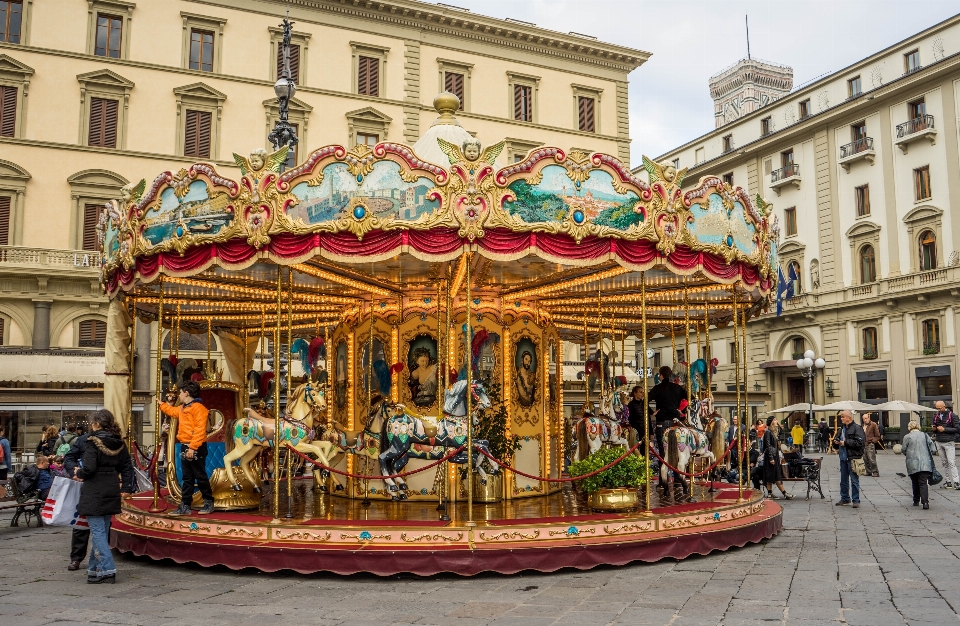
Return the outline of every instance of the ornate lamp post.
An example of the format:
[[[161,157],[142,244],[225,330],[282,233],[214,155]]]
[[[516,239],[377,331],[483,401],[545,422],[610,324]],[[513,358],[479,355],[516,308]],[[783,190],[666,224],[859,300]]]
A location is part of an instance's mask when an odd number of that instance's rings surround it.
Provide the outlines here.
[[[282,52],[282,74],[275,83],[274,88],[279,104],[279,119],[274,128],[267,137],[276,151],[285,145],[292,149],[298,142],[298,138],[294,129],[288,122],[289,102],[296,92],[296,85],[292,79],[290,69],[290,43],[293,23],[286,17],[281,24],[283,29]],[[285,166],[281,164],[281,171]]]
[[[804,354],[803,358],[799,359],[796,364],[802,376],[808,380],[808,398],[809,402],[808,417],[807,447],[809,452],[816,435],[813,426],[813,381],[819,370],[823,370],[825,366],[825,359],[816,357],[815,352],[811,350],[807,350]]]

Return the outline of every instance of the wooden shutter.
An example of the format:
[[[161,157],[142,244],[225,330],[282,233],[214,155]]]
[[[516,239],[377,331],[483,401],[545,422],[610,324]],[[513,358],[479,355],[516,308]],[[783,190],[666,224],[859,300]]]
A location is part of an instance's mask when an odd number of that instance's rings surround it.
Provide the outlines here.
[[[361,56],[358,59],[358,94],[374,96],[379,96],[379,59]]]
[[[96,227],[101,209],[101,205],[90,203],[84,204],[82,231],[82,239],[81,241],[83,250],[97,250],[98,246]]]
[[[5,345],[4,342],[5,320],[2,318],[0,318],[0,345]]]
[[[186,110],[185,123],[184,155],[202,158],[210,158],[212,113],[203,111]]]
[[[118,104],[117,100],[92,97],[90,101],[90,109],[88,139],[88,145],[92,146],[116,148]]]
[[[11,207],[11,196],[0,196],[0,245],[10,245],[9,235],[10,229]]]
[[[524,85],[514,85],[514,119],[524,121],[532,121],[532,101],[531,103],[532,90],[530,86]]]
[[[444,89],[449,92],[457,96],[460,100],[462,109],[464,102],[464,75],[459,73],[449,72],[445,72],[444,79]]]
[[[290,45],[290,72],[292,80],[298,85],[300,84],[300,45]],[[281,42],[278,42],[277,49],[277,78],[283,77],[283,52]]]
[[[0,136],[11,137],[15,136],[15,129],[17,102],[17,96],[18,88],[10,86],[2,86],[0,89]]]
[[[95,320],[84,320],[79,323],[79,339],[78,343],[79,347],[105,347],[106,325],[103,321]]]
[[[586,132],[595,132],[595,99],[586,97],[578,97],[579,111],[579,130]]]

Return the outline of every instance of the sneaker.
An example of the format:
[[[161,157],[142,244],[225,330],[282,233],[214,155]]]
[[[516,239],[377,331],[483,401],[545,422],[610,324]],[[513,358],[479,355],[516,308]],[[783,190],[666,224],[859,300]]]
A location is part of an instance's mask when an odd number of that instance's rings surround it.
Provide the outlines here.
[[[171,513],[168,514],[171,516],[189,516],[191,513],[191,508],[187,505],[182,503]]]
[[[835,503],[836,506],[847,506],[851,504],[851,502],[850,501],[846,501],[840,500]]]
[[[203,507],[199,510],[198,514],[203,515],[212,514],[214,511],[214,501],[210,500],[205,500]]]
[[[852,505],[853,508],[858,508],[860,507],[860,503],[858,502],[854,502]]]
[[[953,483],[946,482],[941,485],[941,489],[954,489]]]
[[[927,503],[923,503],[922,508],[924,510],[928,510],[929,508],[929,504]]]

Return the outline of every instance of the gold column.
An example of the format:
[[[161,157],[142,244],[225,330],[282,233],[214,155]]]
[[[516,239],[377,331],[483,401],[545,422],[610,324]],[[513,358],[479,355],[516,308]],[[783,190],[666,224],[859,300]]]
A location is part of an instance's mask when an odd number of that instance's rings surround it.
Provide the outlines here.
[[[333,347],[330,342],[329,326],[324,325],[324,342],[326,354],[326,359],[325,368],[327,376],[326,390],[327,396],[327,419],[328,425],[332,425],[333,419],[334,393],[330,393],[333,391],[335,382],[333,369]]]
[[[740,376],[739,351],[738,334],[737,330],[738,326],[737,320],[738,312],[736,285],[731,288],[732,306],[732,320],[734,344],[735,368],[735,378],[736,400],[735,414],[740,415],[740,386],[739,382]],[[738,475],[738,500],[742,502],[743,498],[744,478],[742,471]]]
[[[288,287],[289,285],[287,316],[287,350],[288,362],[286,380],[287,378],[287,404],[289,404],[292,392],[292,321],[293,299],[293,269],[291,266],[288,270]],[[285,516],[288,520],[293,517],[292,510],[292,454],[286,451],[287,499],[287,505],[288,509]]]
[[[750,411],[748,399],[749,384],[747,378],[747,356],[746,327],[746,310],[740,314],[742,332],[741,339],[743,358],[743,375],[744,397],[744,406],[743,415],[740,419],[740,432],[744,432],[744,426],[750,418]]]
[[[161,274],[160,279],[157,312],[157,347],[156,388],[155,433],[154,454],[158,456],[160,448],[162,412],[159,407],[163,395],[162,374],[162,333],[163,311],[163,278]],[[159,494],[160,490],[158,472],[155,465],[153,480],[153,500],[149,512],[159,512],[163,510],[159,505]]]
[[[684,333],[685,345],[685,358],[686,362],[685,383],[688,390],[688,394],[692,392],[691,372],[692,368],[689,331],[690,322],[688,302],[688,287],[684,282],[683,299],[685,322],[685,329]]]
[[[279,523],[280,467],[280,435],[281,431],[280,400],[279,355],[281,335],[282,305],[282,268],[279,264],[276,285],[276,322],[274,330],[274,347],[273,351],[274,393],[275,429],[274,438],[274,466],[273,489],[273,523]]]
[[[472,255],[466,251],[466,333],[464,350],[466,363],[466,379],[467,383],[466,394],[467,449],[467,511],[468,515],[467,526],[476,526],[473,517],[473,457],[472,450],[473,435],[472,412],[472,369],[471,358],[472,342],[471,275]]]
[[[707,362],[707,368],[706,372],[707,380],[707,393],[712,396],[712,358],[709,334],[709,327],[710,323],[709,316],[709,305],[705,303],[704,323],[705,327],[704,353],[704,357]]]
[[[127,380],[130,399],[131,414],[127,418],[127,444],[128,452],[132,452],[133,431],[132,427],[133,417],[133,396],[136,344],[136,329],[137,325],[136,308],[136,298],[131,298],[131,317],[132,323],[130,335],[130,355]]]
[[[245,325],[242,330],[242,335],[243,345],[242,349],[243,367],[242,375],[244,381],[242,385],[245,391],[241,397],[243,402],[243,406],[246,407],[249,403],[249,383],[246,377],[247,373],[248,353],[248,330]]]
[[[586,362],[589,361],[589,350],[587,332],[587,319],[586,314],[584,314],[583,323],[583,335],[584,357],[584,371],[585,395],[584,408],[588,405],[590,397],[589,382],[589,376],[586,371]]]
[[[367,398],[366,404],[362,418],[366,424],[370,413],[372,402],[373,369],[374,329],[374,294],[371,292],[371,299],[369,305],[369,333],[367,355],[366,382]],[[363,478],[363,487],[364,503],[369,503],[369,479]],[[369,475],[369,457],[364,454],[363,473]]]
[[[647,378],[648,359],[647,354],[647,329],[646,306],[645,272],[641,272],[641,297],[642,351],[643,373],[642,377],[643,383],[644,411],[643,419],[644,423],[644,437],[645,479],[645,514],[649,515],[651,511],[651,499],[652,479],[650,471],[650,446],[651,442],[649,425],[648,408],[649,404]]]

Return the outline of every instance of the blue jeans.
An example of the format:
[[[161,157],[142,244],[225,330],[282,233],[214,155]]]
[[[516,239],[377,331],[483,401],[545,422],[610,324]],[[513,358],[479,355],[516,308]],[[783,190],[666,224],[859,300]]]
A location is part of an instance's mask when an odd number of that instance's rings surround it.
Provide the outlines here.
[[[116,573],[116,569],[109,543],[109,538],[112,516],[87,516],[90,532],[91,548],[88,563],[88,576],[97,578]]]
[[[840,500],[846,502],[850,502],[852,497],[852,502],[859,503],[860,497],[859,476],[852,471],[851,462],[848,460],[840,460]],[[851,492],[851,484],[852,486],[852,495]]]

